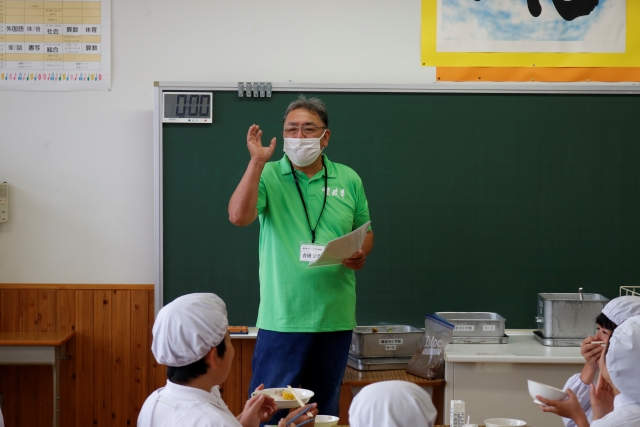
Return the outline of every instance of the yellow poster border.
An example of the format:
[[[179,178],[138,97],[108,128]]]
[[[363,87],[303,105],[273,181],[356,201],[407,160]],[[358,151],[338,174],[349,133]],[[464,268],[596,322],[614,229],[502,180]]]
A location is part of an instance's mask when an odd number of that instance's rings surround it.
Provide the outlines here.
[[[437,0],[422,0],[421,23],[421,62],[422,66],[437,67],[443,66],[450,67],[596,67],[635,67],[640,66],[640,0],[627,0],[626,33],[626,53],[534,53],[524,52],[494,53],[436,52],[437,17]]]

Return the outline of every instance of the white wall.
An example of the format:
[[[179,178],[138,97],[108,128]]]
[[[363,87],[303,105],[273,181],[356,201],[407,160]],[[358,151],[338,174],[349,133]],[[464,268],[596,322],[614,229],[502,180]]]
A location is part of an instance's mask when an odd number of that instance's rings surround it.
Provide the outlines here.
[[[424,84],[435,81],[434,70],[420,66],[420,0],[327,0],[312,2],[285,0],[180,0],[112,0],[112,90],[108,92],[0,92],[0,181],[10,182],[10,222],[0,224],[0,283],[153,283],[153,191],[152,90],[154,81],[236,82],[249,81],[320,83]]]

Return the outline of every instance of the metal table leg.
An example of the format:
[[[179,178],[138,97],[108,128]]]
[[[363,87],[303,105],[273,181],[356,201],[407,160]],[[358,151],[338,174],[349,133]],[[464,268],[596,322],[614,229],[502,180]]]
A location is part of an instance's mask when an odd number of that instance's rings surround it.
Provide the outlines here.
[[[59,393],[59,379],[61,352],[65,352],[65,345],[55,347],[55,355],[54,364],[52,365],[53,377],[53,418],[52,423],[53,427],[57,427],[59,419],[59,402],[60,398]]]

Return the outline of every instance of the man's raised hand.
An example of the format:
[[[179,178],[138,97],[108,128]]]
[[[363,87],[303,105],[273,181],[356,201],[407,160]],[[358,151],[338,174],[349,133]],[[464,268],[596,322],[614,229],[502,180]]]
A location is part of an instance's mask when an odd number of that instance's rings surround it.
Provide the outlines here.
[[[251,159],[264,164],[269,161],[275,149],[276,143],[276,137],[272,138],[269,146],[264,147],[261,140],[262,134],[262,130],[260,130],[259,126],[254,124],[249,128],[247,136],[247,146],[251,156]]]

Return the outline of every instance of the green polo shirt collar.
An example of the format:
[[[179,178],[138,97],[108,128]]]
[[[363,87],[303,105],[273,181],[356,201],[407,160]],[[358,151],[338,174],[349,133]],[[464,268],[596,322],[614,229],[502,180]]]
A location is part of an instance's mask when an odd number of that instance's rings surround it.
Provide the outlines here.
[[[285,153],[283,157],[279,162],[280,169],[281,175],[291,174],[291,165],[288,157]],[[328,158],[326,155],[322,154],[327,170],[328,178],[336,178],[336,169],[334,165]],[[319,171],[320,175],[316,175],[310,179],[316,178],[316,176],[320,176],[320,177],[324,176],[324,168],[320,172]]]

